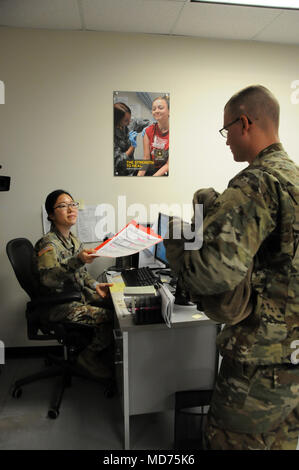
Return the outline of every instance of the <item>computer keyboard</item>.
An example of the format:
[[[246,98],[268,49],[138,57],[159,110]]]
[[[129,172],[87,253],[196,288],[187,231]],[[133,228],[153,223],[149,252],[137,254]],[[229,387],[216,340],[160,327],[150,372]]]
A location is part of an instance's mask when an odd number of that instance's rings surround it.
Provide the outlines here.
[[[155,276],[149,267],[141,267],[143,268],[130,269],[122,271],[121,274],[124,282],[126,286],[145,286],[156,285],[159,281],[159,277]]]

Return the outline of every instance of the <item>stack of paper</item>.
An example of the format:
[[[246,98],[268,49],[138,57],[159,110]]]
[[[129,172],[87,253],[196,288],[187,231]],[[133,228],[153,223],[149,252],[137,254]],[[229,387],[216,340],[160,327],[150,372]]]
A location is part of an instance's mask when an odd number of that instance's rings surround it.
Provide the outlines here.
[[[171,322],[174,305],[174,301],[175,299],[167,287],[162,284],[160,288],[159,289],[158,288],[161,299],[161,312],[164,320],[166,324],[170,329],[171,326]]]
[[[132,296],[139,295],[156,295],[156,290],[154,286],[152,285],[147,285],[145,286],[125,286],[123,291],[124,295],[134,295]]]

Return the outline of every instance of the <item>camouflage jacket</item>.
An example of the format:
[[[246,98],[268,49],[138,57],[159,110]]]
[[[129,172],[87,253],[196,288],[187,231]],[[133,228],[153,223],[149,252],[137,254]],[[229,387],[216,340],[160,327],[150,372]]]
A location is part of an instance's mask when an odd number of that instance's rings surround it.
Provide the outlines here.
[[[71,291],[80,291],[82,294],[82,300],[94,293],[94,289],[96,281],[91,277],[82,261],[77,256],[79,252],[83,250],[83,245],[78,238],[71,233],[69,240],[64,237],[52,226],[50,231],[36,243],[34,261],[41,295],[53,295],[60,293]]]
[[[273,144],[262,151],[250,165],[231,180],[227,188],[217,199],[213,208],[203,220],[203,245],[200,250],[186,250],[173,267],[176,271],[180,271],[184,282],[193,296],[213,295],[232,290],[244,279],[252,262],[254,263],[251,280],[253,311],[247,318],[234,325],[228,322],[218,337],[218,344],[222,354],[231,356],[240,361],[259,364],[282,363],[290,363],[295,340],[299,340],[299,176],[298,168],[289,158],[281,144]]]
[[[128,176],[133,174],[135,170],[128,170],[126,167],[126,160],[134,160],[134,153],[131,157],[127,157],[126,152],[131,145],[129,138],[129,131],[135,131],[139,133],[149,124],[150,120],[135,120],[133,119],[130,123],[128,127],[120,128],[115,127],[114,132],[114,176]]]

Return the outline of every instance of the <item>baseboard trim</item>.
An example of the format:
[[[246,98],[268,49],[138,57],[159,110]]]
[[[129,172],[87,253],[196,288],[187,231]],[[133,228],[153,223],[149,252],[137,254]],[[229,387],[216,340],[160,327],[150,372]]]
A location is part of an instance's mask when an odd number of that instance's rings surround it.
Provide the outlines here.
[[[5,359],[12,358],[35,357],[44,357],[49,354],[53,353],[57,355],[63,355],[63,346],[55,346],[40,346],[30,347],[32,346],[24,347],[5,347]]]

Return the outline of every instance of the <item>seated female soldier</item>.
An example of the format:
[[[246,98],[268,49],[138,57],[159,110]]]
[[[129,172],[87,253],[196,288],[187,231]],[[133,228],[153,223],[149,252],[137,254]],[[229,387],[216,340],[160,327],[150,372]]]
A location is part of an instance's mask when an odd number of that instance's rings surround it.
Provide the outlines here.
[[[71,227],[76,223],[78,212],[78,204],[66,190],[55,190],[47,196],[45,206],[51,225],[50,231],[35,244],[35,261],[41,294],[48,295],[72,291],[81,291],[81,301],[74,301],[47,307],[43,313],[46,319],[53,321],[69,321],[87,324],[94,326],[94,334],[91,344],[78,356],[78,363],[97,378],[106,378],[112,376],[112,368],[109,362],[107,352],[112,344],[112,328],[113,314],[111,301],[109,297],[109,288],[112,284],[96,282],[88,272],[85,265],[91,263],[96,258],[91,254],[96,251],[92,249],[85,249],[79,239],[71,233]]]

